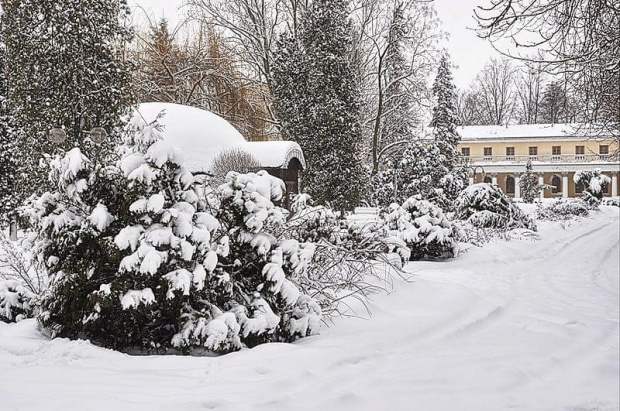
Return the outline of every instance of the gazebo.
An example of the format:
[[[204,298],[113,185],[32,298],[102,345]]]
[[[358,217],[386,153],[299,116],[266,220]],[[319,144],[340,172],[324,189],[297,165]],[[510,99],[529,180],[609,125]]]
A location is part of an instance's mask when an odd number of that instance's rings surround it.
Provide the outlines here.
[[[299,193],[299,175],[306,165],[302,150],[297,143],[290,141],[271,141],[249,142],[228,122],[224,119],[211,112],[193,107],[169,103],[144,103],[139,105],[137,112],[147,122],[153,121],[161,113],[165,114],[158,121],[163,127],[162,133],[166,144],[181,149],[185,156],[185,164],[193,174],[210,173],[214,159],[225,150],[237,149],[247,152],[257,159],[263,169],[284,181],[287,189],[286,204],[291,195]]]

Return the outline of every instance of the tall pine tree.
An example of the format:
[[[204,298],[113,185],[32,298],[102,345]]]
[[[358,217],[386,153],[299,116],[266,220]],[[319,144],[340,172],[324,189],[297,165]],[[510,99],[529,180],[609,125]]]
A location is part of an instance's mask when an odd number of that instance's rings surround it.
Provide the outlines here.
[[[330,202],[337,208],[350,209],[358,204],[364,188],[362,183],[364,170],[361,162],[360,149],[361,132],[359,80],[351,63],[352,33],[347,0],[316,0],[303,17],[297,40],[287,37],[280,40],[273,69],[275,102],[284,135],[299,142],[307,159],[307,167],[303,176],[303,184],[312,196],[321,203]]]
[[[17,165],[14,138],[9,121],[9,117],[5,105],[7,91],[5,75],[5,49],[3,44],[0,44],[0,229],[8,223],[17,205],[15,193],[15,182]]]
[[[436,78],[433,87],[433,94],[436,99],[436,104],[433,109],[433,116],[430,124],[433,129],[434,139],[444,157],[445,156],[449,166],[455,166],[458,156],[457,145],[460,140],[460,136],[457,130],[458,119],[456,106],[457,104],[457,98],[456,89],[454,84],[450,67],[450,63],[447,56],[443,55],[440,62]]]
[[[130,88],[131,80],[129,64],[123,57],[123,48],[132,33],[126,24],[129,9],[125,0],[99,0],[95,1],[73,0],[5,0],[3,4],[2,35],[6,45],[6,67],[8,90],[8,107],[19,135],[17,144],[20,155],[20,189],[25,196],[45,185],[48,171],[40,166],[40,159],[47,154],[57,154],[77,146],[87,153],[110,152],[115,145],[111,142],[95,147],[84,132],[96,126],[104,127],[110,134],[118,126],[133,100]],[[67,139],[61,144],[48,141],[49,129],[61,126],[67,132]]]

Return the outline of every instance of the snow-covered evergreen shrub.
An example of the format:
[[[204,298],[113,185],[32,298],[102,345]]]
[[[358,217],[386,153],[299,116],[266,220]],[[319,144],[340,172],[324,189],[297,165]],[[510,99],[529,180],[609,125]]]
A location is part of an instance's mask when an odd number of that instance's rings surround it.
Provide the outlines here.
[[[558,199],[558,200],[548,203],[539,204],[536,211],[538,220],[543,220],[554,221],[571,219],[577,217],[584,217],[589,215],[589,206],[583,199]]]
[[[603,198],[601,202],[601,205],[612,206],[620,207],[620,197],[609,197],[607,198]]]
[[[219,188],[222,195],[217,214],[222,226],[222,236],[218,242],[224,251],[220,252],[220,263],[215,274],[221,277],[229,300],[221,302],[222,306],[235,312],[241,327],[241,334],[245,344],[251,346],[268,341],[290,341],[319,332],[321,309],[313,299],[302,293],[292,281],[304,277],[314,255],[314,246],[310,243],[301,243],[295,239],[283,238],[278,239],[272,234],[282,230],[285,222],[284,211],[272,203],[281,199],[286,191],[283,182],[264,171],[246,174],[229,173],[226,184]]]
[[[218,352],[226,352],[268,341],[289,341],[318,332],[321,310],[314,300],[301,292],[287,277],[295,275],[303,276],[313,250],[294,241],[277,241],[266,230],[283,223],[282,212],[270,201],[283,195],[283,183],[263,172],[246,175],[230,173],[220,203],[199,196],[192,176],[183,165],[182,154],[163,145],[156,123],[148,124],[134,118],[121,153],[122,158],[117,165],[96,165],[83,156],[77,148],[52,164],[51,179],[58,189],[33,198],[26,210],[38,239],[33,245],[45,260],[52,279],[49,293],[43,301],[42,325],[52,329],[53,335],[74,338],[86,337],[99,344],[120,349],[136,348],[161,351],[173,347],[187,352],[197,348]]]
[[[394,157],[387,162],[384,170],[378,172],[372,179],[372,191],[370,195],[370,202],[375,205],[383,207],[389,206],[392,202],[402,203],[412,196],[418,195],[442,207],[451,207],[452,202],[464,187],[464,171],[457,167],[451,169],[447,165],[447,159],[441,152],[438,145],[421,141],[410,142],[402,154]]]
[[[392,204],[384,215],[387,230],[391,234],[403,240],[410,251],[410,260],[416,260],[431,258],[444,258],[453,257],[458,254],[458,246],[452,224],[444,214],[442,209],[418,195],[407,199],[402,205]]]
[[[584,188],[583,193],[583,199],[589,204],[593,206],[599,205],[603,196],[603,189],[611,183],[611,179],[606,175],[601,172],[600,167],[592,171],[577,171],[574,175],[573,179],[575,184],[582,184]]]
[[[38,304],[37,303],[38,296],[31,291],[19,281],[14,279],[4,280],[0,279],[0,321],[5,322],[17,322],[21,320],[32,316]]]
[[[456,218],[470,222],[474,227],[481,228],[488,228],[506,230],[517,228],[523,228],[536,231],[535,221],[525,214],[497,187],[487,183],[479,183],[467,187],[457,198],[455,202],[455,214]]]
[[[526,171],[521,177],[519,182],[521,193],[523,200],[527,203],[533,203],[534,201],[539,195],[542,188],[540,187],[537,174],[533,173],[533,168],[531,163],[531,159],[528,159],[526,166]]]

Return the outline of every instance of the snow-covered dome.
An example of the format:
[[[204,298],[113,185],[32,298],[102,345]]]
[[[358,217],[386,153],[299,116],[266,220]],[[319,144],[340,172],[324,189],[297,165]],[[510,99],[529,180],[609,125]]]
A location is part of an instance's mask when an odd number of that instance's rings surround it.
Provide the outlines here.
[[[188,169],[192,172],[208,172],[215,157],[221,152],[233,148],[243,150],[253,155],[260,162],[262,167],[273,168],[287,168],[291,159],[296,158],[305,169],[305,161],[301,149],[297,143],[287,141],[248,142],[228,121],[211,112],[193,107],[170,103],[158,103],[143,103],[139,105],[136,114],[141,116],[147,122],[152,122],[161,113],[165,114],[159,121],[163,128],[162,132],[166,145],[179,148],[183,151]]]

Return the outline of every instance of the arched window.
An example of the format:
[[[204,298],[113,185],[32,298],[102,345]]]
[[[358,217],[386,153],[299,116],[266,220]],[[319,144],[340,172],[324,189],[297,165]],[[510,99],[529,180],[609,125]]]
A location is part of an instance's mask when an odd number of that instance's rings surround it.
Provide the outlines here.
[[[556,175],[554,175],[551,180],[552,192],[553,194],[557,194],[562,192],[562,181],[560,177]]]
[[[485,176],[483,181],[485,182],[483,183],[487,183],[491,184],[492,182],[492,178],[489,176]]]
[[[575,192],[576,194],[580,194],[583,193],[584,189],[584,185],[580,180],[575,186]]]
[[[506,193],[509,194],[515,194],[515,181],[514,177],[510,176],[507,176],[506,179]]]

